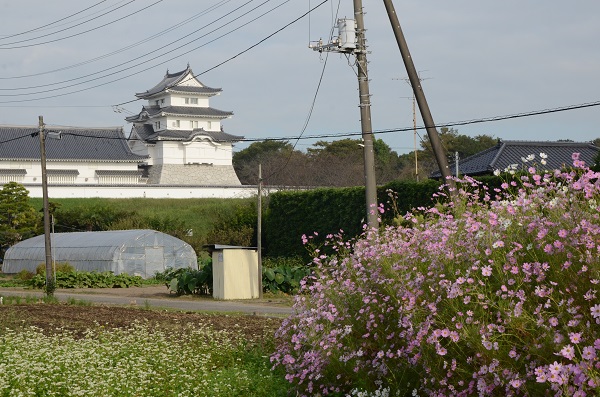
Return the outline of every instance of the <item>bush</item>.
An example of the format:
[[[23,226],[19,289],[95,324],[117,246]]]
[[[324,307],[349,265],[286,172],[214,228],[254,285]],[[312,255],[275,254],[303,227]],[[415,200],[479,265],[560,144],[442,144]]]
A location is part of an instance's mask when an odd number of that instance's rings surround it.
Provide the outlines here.
[[[27,281],[32,279],[35,275],[35,274],[31,272],[24,269],[22,270],[16,274],[15,278],[22,281]]]
[[[67,262],[60,262],[55,264],[54,265],[54,271],[64,273],[72,273],[76,271],[74,267],[70,264]],[[36,273],[37,275],[41,274],[45,274],[46,268],[46,267],[45,263],[40,263],[36,268]]]
[[[164,276],[166,286],[178,295],[212,295],[213,291],[212,261],[208,260],[198,270],[186,268],[182,268],[170,271]]]
[[[365,236],[355,244],[351,253],[315,259],[316,271],[311,285],[304,283],[294,305],[294,312],[277,332],[278,350],[271,358],[276,368],[283,367],[300,395],[380,393],[397,395],[460,396],[540,396],[544,395],[591,396],[600,393],[600,304],[598,294],[600,274],[600,174],[581,169],[568,172],[538,173],[531,167],[528,174],[492,190],[469,178],[461,181],[458,200],[404,216],[410,226],[392,227]],[[581,166],[575,155],[575,167]]]
[[[263,267],[262,283],[264,292],[270,292],[274,293],[281,292],[288,294],[293,294],[299,289],[301,281],[311,273],[311,268],[303,262],[302,258],[296,257],[294,258],[265,258],[262,263]]]
[[[66,272],[58,271],[55,273],[56,281],[55,288],[126,288],[136,286],[141,286],[143,279],[139,276],[132,276],[125,273],[116,275],[112,272],[80,272],[68,271]],[[32,287],[37,288],[44,288],[46,284],[46,274],[44,272],[34,276],[31,280]]]

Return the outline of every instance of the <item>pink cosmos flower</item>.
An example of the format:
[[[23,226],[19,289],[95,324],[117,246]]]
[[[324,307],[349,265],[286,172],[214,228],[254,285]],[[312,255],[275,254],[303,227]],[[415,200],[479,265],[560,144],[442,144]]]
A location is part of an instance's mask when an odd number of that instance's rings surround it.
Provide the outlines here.
[[[574,333],[569,333],[569,337],[571,342],[575,344],[579,344],[577,343],[581,342],[581,333],[577,332],[572,332]]]
[[[560,354],[564,357],[570,360],[573,360],[575,356],[575,352],[572,346],[570,345],[566,345],[561,349]]]
[[[492,272],[492,270],[491,266],[484,266],[482,269],[482,275],[486,277],[487,277],[491,276]]]
[[[596,353],[594,347],[590,346],[585,346],[582,352],[582,358],[586,360],[591,360],[595,359],[596,355]]]

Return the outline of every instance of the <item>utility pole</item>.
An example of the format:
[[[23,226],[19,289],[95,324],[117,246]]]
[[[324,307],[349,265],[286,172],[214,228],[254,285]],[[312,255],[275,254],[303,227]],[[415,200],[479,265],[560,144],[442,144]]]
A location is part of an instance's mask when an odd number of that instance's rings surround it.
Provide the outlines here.
[[[51,238],[50,231],[50,220],[49,209],[48,192],[47,179],[46,162],[45,139],[43,116],[39,116],[39,129],[40,151],[42,182],[43,204],[44,231],[45,241],[45,258],[46,280],[46,293],[48,297],[52,297],[54,295],[55,285],[52,263]]]
[[[339,36],[330,43],[324,44],[320,39],[317,45],[308,47],[320,52],[327,51],[356,55],[356,59],[359,95],[364,166],[366,212],[367,226],[371,229],[379,228],[379,223],[377,211],[377,190],[375,172],[374,149],[374,140],[371,122],[369,83],[367,68],[366,47],[362,0],[353,0],[355,20],[343,19],[337,20]]]
[[[411,98],[412,100],[413,127],[414,152],[415,160],[415,178],[417,182],[419,182],[418,165],[417,141],[417,130],[416,107],[416,98],[414,92]],[[411,85],[410,79],[406,78],[402,78],[407,84]],[[418,73],[420,82],[430,78],[421,78],[420,75],[421,70]],[[395,78],[392,80],[400,80]]]
[[[361,124],[362,137],[364,146],[363,150],[367,217],[367,224],[370,229],[377,229],[379,225],[377,210],[377,194],[375,172],[373,137],[371,118],[369,83],[367,68],[367,64],[364,19],[362,0],[354,0],[353,2],[356,25],[356,37],[357,47],[355,52],[356,54],[357,73],[359,89]]]
[[[258,175],[258,191],[257,212],[258,216],[257,225],[257,246],[258,268],[258,282],[259,298],[262,299],[263,298],[262,275],[262,181],[263,183],[262,176],[261,164],[259,162]]]
[[[455,193],[455,184],[453,180],[448,178],[452,177],[449,168],[448,161],[446,157],[426,99],[415,67],[402,31],[393,5],[392,0],[383,0],[395,36],[405,65],[414,94],[416,98],[427,133],[442,176],[444,180],[450,187],[450,194],[452,197]]]

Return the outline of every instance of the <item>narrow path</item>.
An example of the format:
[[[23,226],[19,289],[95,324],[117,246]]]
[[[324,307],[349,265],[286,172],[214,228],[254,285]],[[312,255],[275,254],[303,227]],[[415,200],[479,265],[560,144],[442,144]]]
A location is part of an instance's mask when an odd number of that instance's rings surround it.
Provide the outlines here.
[[[153,308],[168,308],[186,311],[223,312],[234,312],[266,316],[271,315],[288,315],[292,313],[292,308],[282,304],[272,304],[262,301],[258,304],[255,300],[241,301],[222,301],[209,298],[169,297],[166,293],[164,297],[151,297],[141,288],[138,295],[133,291],[129,291],[124,295],[105,293],[101,290],[95,289],[88,292],[65,292],[65,290],[59,290],[55,292],[55,297],[60,301],[66,302],[70,299],[89,301],[95,304],[100,304],[126,306],[149,306]],[[0,288],[0,296],[43,297],[44,293],[37,290],[27,290],[15,288]]]

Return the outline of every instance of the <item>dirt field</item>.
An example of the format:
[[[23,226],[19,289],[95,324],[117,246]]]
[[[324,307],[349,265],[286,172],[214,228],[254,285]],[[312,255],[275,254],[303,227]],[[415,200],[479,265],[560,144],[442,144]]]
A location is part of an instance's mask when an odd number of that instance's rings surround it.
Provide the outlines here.
[[[236,330],[251,339],[256,336],[274,332],[282,322],[281,318],[235,314],[206,314],[195,312],[184,312],[173,310],[145,309],[144,299],[184,300],[205,299],[196,297],[177,296],[170,293],[165,286],[147,286],[143,287],[100,289],[71,289],[58,291],[83,294],[79,304],[52,304],[40,303],[0,305],[0,328],[16,328],[32,326],[38,327],[49,333],[55,332],[59,329],[66,329],[81,333],[90,327],[99,326],[110,328],[120,328],[127,327],[135,322],[146,322],[154,326],[163,328],[176,327],[188,324],[206,324],[217,330]],[[85,295],[96,294],[115,296],[130,299],[130,306],[80,305],[85,302]],[[284,298],[265,298],[261,303],[275,305],[286,305],[290,302]]]

